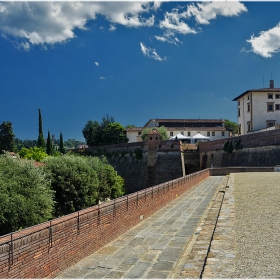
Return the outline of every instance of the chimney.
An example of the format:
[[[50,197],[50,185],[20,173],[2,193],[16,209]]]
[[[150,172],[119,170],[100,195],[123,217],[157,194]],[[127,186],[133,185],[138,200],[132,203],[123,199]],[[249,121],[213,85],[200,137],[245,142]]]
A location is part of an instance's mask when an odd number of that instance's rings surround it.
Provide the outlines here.
[[[274,80],[270,80],[270,88],[274,88]]]

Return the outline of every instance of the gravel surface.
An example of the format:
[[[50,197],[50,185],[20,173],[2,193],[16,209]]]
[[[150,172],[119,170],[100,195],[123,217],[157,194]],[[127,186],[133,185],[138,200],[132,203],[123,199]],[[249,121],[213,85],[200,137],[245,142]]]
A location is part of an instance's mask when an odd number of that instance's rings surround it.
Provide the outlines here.
[[[234,174],[235,217],[236,252],[235,265],[235,272],[233,276],[236,278],[280,278],[280,173],[269,172],[267,173],[240,173]]]

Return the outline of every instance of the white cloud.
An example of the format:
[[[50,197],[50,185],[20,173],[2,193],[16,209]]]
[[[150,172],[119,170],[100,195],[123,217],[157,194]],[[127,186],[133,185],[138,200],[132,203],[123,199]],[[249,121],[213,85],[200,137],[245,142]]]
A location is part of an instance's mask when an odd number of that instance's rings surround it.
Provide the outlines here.
[[[160,28],[169,30],[175,32],[180,33],[185,35],[190,33],[195,34],[196,32],[195,30],[191,28],[183,21],[181,19],[185,17],[184,14],[185,13],[179,13],[177,9],[173,9],[173,11],[171,12],[167,12],[166,11],[164,20],[160,22]]]
[[[107,79],[106,78],[102,76],[100,77],[98,78],[102,80],[103,80]]]
[[[275,27],[267,31],[262,31],[258,37],[255,37],[253,34],[250,39],[246,40],[251,44],[252,48],[252,51],[257,54],[267,58],[273,56],[273,54],[278,53],[280,50],[280,21]]]
[[[197,23],[202,24],[207,24],[211,23],[209,21],[218,17],[216,16],[224,16],[226,17],[237,16],[243,12],[247,12],[247,8],[243,4],[238,2],[222,2],[216,1],[214,2],[208,2],[192,4],[188,5],[185,14],[186,17],[191,17],[193,16],[197,22]]]
[[[143,43],[140,42],[141,52],[142,50],[143,55],[148,57],[152,59],[161,61],[167,59],[165,58],[161,58],[157,53],[155,49],[150,48],[146,47]]]
[[[116,26],[112,24],[111,23],[109,30],[110,31],[115,31],[116,30]]]
[[[94,62],[96,66],[99,66],[99,63],[98,62]]]
[[[33,45],[40,44],[51,44],[64,42],[75,37],[74,28],[82,29],[86,29],[86,24],[88,20],[94,20],[97,14],[102,14],[108,21],[112,23],[111,30],[114,29],[115,24],[120,24],[129,27],[133,27],[150,26],[154,25],[154,16],[146,18],[143,15],[153,9],[161,7],[159,3],[152,4],[144,2],[49,2],[0,2],[0,30],[5,34],[14,36],[20,38]]]
[[[180,42],[178,38],[174,38],[176,33],[177,34],[185,35],[190,34],[197,34],[200,30],[200,28],[195,29],[189,26],[189,25],[186,21],[192,22],[193,18],[198,24],[210,24],[209,20],[214,19],[218,16],[237,16],[241,13],[247,11],[246,7],[242,4],[238,2],[206,2],[202,3],[195,3],[187,5],[187,9],[181,6],[175,8],[170,12],[166,12],[164,16],[164,20],[160,21],[159,27],[165,31],[163,36],[157,36],[156,39],[165,42],[171,43],[177,45],[178,42]]]

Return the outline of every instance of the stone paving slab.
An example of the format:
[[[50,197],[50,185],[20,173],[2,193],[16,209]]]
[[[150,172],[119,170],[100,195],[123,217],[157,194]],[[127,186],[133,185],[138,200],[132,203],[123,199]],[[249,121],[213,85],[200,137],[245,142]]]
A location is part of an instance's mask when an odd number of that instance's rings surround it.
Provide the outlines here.
[[[200,229],[198,226],[208,207],[223,181],[224,176],[217,176],[208,178],[167,205],[156,213],[96,252],[82,260],[78,263],[59,274],[56,278],[90,278],[94,279],[109,278],[143,278],[156,279],[172,278],[173,272],[184,268],[177,264],[184,253],[185,253],[187,246],[191,241],[193,236],[199,235]],[[196,258],[199,263],[200,261],[199,254]],[[205,245],[201,244],[200,250]]]

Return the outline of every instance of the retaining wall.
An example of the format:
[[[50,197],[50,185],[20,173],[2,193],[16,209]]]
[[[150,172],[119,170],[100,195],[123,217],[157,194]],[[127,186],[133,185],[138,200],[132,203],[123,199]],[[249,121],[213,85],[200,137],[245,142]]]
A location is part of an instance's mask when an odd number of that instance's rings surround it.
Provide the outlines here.
[[[0,278],[37,278],[54,277],[61,271],[101,248],[134,226],[139,223],[182,194],[209,176],[209,170],[207,169],[147,189],[119,198],[107,203],[96,206],[29,228],[0,237]]]
[[[199,143],[200,163],[200,169],[208,168],[212,166],[217,167],[240,166],[274,166],[280,164],[280,129],[256,133],[235,137],[224,139],[215,140],[207,142],[203,142]],[[240,139],[243,149],[235,150],[231,153],[223,151],[223,146],[226,140],[229,140],[233,142]]]

